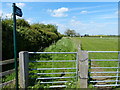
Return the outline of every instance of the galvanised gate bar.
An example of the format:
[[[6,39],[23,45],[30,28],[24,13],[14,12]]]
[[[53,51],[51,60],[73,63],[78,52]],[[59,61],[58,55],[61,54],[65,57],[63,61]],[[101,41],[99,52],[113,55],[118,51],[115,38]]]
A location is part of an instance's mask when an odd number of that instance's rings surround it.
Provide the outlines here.
[[[27,59],[29,59],[29,63],[33,64],[34,62],[34,66],[35,65],[39,63],[41,64],[41,67],[39,68],[33,67],[29,67],[29,66],[28,64],[29,70],[29,76],[31,75],[30,79],[40,80],[41,81],[40,84],[47,85],[45,84],[49,85],[49,88],[65,87],[66,87],[65,83],[70,82],[73,80],[77,81],[78,73],[78,57],[77,52],[27,52],[29,58]],[[69,55],[74,55],[75,59],[76,60],[71,59],[73,60],[52,60],[54,59],[50,60],[32,60],[34,59],[33,57],[30,61],[30,57],[37,55],[38,55],[38,57],[43,54],[45,56],[49,54],[52,56],[52,55],[65,54],[66,56]],[[60,65],[59,64],[62,64],[60,63],[64,64],[71,63],[71,65],[73,64],[75,65],[67,67],[63,65],[61,65],[63,67],[56,67]],[[35,75],[38,77],[33,77],[31,76]],[[57,63],[58,65],[54,65],[54,63]],[[59,72],[60,70],[64,72]],[[65,74],[62,76],[60,75]],[[44,65],[44,66],[42,65],[43,63]],[[66,75],[69,74],[69,76]],[[42,56],[41,58],[43,59]],[[51,66],[53,67],[50,67]]]
[[[119,72],[120,68],[120,58],[118,56],[120,56],[120,52],[116,51],[88,51],[89,55],[91,53],[98,53],[96,54],[101,53],[103,53],[103,55],[106,53],[110,53],[114,54],[116,53],[117,55],[117,59],[93,59],[89,58],[89,73],[88,71],[89,75],[89,81],[87,81],[93,85],[93,86],[98,87],[105,87],[109,86],[107,87],[116,86],[120,86],[120,85],[119,81],[120,82],[119,78],[120,76],[119,77],[120,70]],[[96,63],[98,62],[102,64],[103,63],[104,63],[102,67],[102,65],[100,66],[95,65],[95,61]],[[113,64],[109,65],[110,61],[111,63]]]
[[[79,49],[78,48],[78,52],[31,52],[23,51],[19,53],[19,57],[20,75],[20,86],[24,88],[27,88],[29,83],[29,75],[31,80],[40,80],[40,84],[44,84],[43,85],[49,84],[49,88],[53,88],[66,87],[66,83],[74,80],[75,83],[79,78],[80,80],[80,88],[88,88],[88,85],[92,84],[93,86],[98,87],[103,87],[120,86],[119,81],[120,83],[119,76],[120,78],[119,72],[120,74],[120,58],[117,56],[120,56],[120,52],[118,51],[83,51]],[[48,54],[55,55],[53,54],[59,55],[63,55],[67,56],[67,54],[70,54],[71,57],[75,57],[71,59],[61,59],[60,60],[61,56],[58,57],[60,58],[56,60],[51,58]],[[107,53],[115,54],[115,57],[110,59],[111,58],[103,58],[103,57],[98,59],[94,58],[97,54],[100,57],[102,57],[98,54],[101,53],[105,56],[106,52]],[[96,53],[96,55],[93,55],[93,57],[90,56],[91,53]],[[73,63],[73,67],[72,64],[69,65],[67,64],[64,65],[64,63]],[[42,55],[45,54],[43,59],[40,55]],[[37,65],[38,63],[40,67],[38,68],[36,67]],[[34,65],[30,67],[29,66],[33,64],[34,62]],[[37,59],[33,57],[38,57],[38,59]],[[47,57],[49,57],[48,59],[44,59]],[[109,57],[110,57],[110,55],[106,55]],[[63,67],[58,67],[60,65]],[[53,63],[57,63],[56,65]],[[50,64],[51,66],[51,67],[49,66]],[[32,76],[36,75],[35,76],[35,77]],[[39,56],[34,56],[37,55]],[[65,67],[66,65],[67,67]],[[62,73],[61,71],[62,69]],[[43,63],[45,64],[42,64]],[[106,63],[108,64],[105,64]],[[67,76],[68,75],[70,76]]]

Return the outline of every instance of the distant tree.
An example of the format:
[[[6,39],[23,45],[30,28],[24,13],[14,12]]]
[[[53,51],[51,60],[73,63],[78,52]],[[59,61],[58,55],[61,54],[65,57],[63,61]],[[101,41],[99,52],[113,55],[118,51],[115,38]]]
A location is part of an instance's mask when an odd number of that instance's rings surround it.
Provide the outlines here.
[[[66,29],[68,30],[65,31],[65,35],[70,36],[75,36],[76,34],[75,30]]]
[[[68,29],[65,31],[65,35],[73,37],[79,37],[80,35],[78,32],[77,34],[75,30],[72,30]]]
[[[86,37],[87,37],[90,35],[88,34],[83,35]]]
[[[80,34],[78,33],[76,33],[76,37],[80,37]]]

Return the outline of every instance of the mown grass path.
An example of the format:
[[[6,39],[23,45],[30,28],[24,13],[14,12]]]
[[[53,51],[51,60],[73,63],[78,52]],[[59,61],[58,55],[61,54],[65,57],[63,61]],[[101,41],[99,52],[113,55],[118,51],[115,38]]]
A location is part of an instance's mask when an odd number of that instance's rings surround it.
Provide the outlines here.
[[[111,38],[112,37],[108,38],[103,38],[105,37],[101,38],[98,38],[91,37],[87,38],[75,38],[78,39],[82,42],[81,43],[82,50],[93,51],[118,51],[118,38],[115,37]],[[118,59],[118,53],[89,53],[89,59]],[[95,61],[90,63],[93,64],[90,66],[95,67],[116,67],[118,66],[118,62],[116,61]],[[100,72],[113,71],[117,71],[117,69],[113,69],[107,68],[109,69],[90,69],[90,71],[95,72]],[[89,75],[93,76],[116,76],[116,74],[102,73],[103,74],[99,73],[96,73],[92,74]],[[98,79],[92,79],[95,80],[101,80],[99,81],[104,80],[108,80],[112,79],[110,80],[115,80],[115,78],[100,78]],[[106,84],[105,82],[103,83],[95,83],[98,84]]]

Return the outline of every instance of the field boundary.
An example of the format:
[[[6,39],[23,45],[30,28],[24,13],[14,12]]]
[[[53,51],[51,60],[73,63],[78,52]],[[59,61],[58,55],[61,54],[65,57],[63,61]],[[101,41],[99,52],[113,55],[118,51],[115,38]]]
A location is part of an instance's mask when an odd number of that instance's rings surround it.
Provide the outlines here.
[[[0,73],[0,77],[2,81],[2,77],[8,75],[9,75],[15,72],[15,69],[11,69]],[[5,65],[9,64],[14,63],[14,59],[7,59],[9,60],[0,61],[0,65]],[[1,87],[8,85],[16,80],[14,79],[11,80],[0,84],[0,88]],[[17,59],[18,61],[20,60],[18,59]]]

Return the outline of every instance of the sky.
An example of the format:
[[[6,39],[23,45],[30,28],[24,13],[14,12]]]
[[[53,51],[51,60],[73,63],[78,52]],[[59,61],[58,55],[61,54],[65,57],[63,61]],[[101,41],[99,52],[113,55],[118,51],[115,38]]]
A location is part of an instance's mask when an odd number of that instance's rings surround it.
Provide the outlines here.
[[[119,0],[0,0],[3,2],[119,2]]]
[[[67,29],[71,29],[74,30],[81,35],[87,34],[92,35],[117,35],[118,33],[118,2],[20,2],[15,4],[22,9],[23,15],[22,19],[23,18],[29,22],[31,24],[36,23],[40,23],[57,25],[58,27],[58,31],[63,34]],[[0,16],[2,13],[2,18],[11,18],[12,16],[12,3],[8,2],[2,2],[2,9],[0,9]],[[19,18],[18,16],[17,18]]]

